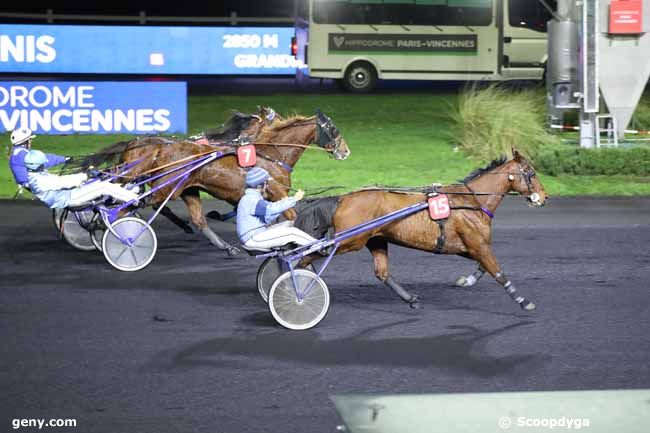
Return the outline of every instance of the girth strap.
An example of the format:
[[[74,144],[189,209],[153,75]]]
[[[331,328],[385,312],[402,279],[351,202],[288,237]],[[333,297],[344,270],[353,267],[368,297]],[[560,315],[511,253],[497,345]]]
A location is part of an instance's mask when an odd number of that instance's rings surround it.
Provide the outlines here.
[[[440,234],[437,240],[436,245],[433,251],[433,253],[438,254],[442,254],[445,244],[444,226],[447,219],[441,219],[435,221],[438,225],[440,230]]]

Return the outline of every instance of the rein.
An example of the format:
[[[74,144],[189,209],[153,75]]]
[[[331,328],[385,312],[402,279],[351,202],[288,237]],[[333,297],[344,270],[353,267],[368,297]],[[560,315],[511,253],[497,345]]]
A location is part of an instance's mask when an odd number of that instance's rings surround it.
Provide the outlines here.
[[[144,172],[139,174],[138,176],[142,176],[147,174],[161,170],[178,164],[184,162],[210,154],[220,151],[213,150],[202,152],[201,153],[192,155],[181,159],[170,162],[161,166],[155,167]]]
[[[265,145],[276,146],[281,147],[279,146],[292,147],[298,147],[308,149],[319,150],[324,151],[330,153],[328,152],[331,152],[326,149],[319,147],[315,147],[311,145],[305,145],[294,143],[281,143],[261,142],[253,142],[250,144],[256,144]]]

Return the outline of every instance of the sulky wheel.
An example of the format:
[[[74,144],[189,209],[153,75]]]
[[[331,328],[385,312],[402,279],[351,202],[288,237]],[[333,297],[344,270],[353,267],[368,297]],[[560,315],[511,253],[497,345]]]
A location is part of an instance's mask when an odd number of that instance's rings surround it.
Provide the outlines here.
[[[86,251],[91,251],[95,250],[90,234],[87,228],[94,215],[93,210],[76,211],[64,210],[60,218],[61,224],[61,235],[66,242],[77,250]]]
[[[259,268],[257,275],[257,288],[264,302],[268,303],[268,294],[273,284],[279,276],[288,271],[288,269],[283,269],[283,261],[273,257],[267,257]],[[315,270],[312,264],[310,264],[305,268],[313,272],[316,271]],[[295,267],[298,262],[297,260],[294,264]]]
[[[90,225],[88,229],[90,233],[91,240],[96,249],[101,252],[103,251],[102,247],[102,243],[105,230],[105,226],[99,213],[97,213],[93,218]]]
[[[60,234],[61,228],[61,219],[63,215],[63,213],[67,210],[59,208],[55,208],[53,209],[52,210],[52,220],[55,227],[57,231],[57,234]]]
[[[90,232],[91,240],[97,251],[102,252],[103,250],[102,243],[105,230],[106,230],[105,225],[99,213],[96,213],[88,227],[88,231]],[[131,214],[139,219],[143,219],[139,212],[135,212]]]
[[[294,279],[291,272],[284,273],[275,281],[269,293],[269,306],[271,313],[277,322],[288,329],[297,330],[304,330],[316,326],[325,316],[328,310],[330,301],[329,292],[325,282],[313,272],[305,269],[294,270],[294,275],[298,290],[294,288]],[[306,294],[305,291],[311,284],[311,288]],[[301,295],[302,299],[298,298],[297,293]]]
[[[155,233],[149,224],[143,220],[135,217],[126,217],[117,220],[112,226],[112,230],[105,230],[102,242],[102,250],[108,262],[117,269],[123,271],[137,271],[147,266],[154,258],[157,248],[157,239]],[[119,238],[113,233],[114,232],[118,234]]]

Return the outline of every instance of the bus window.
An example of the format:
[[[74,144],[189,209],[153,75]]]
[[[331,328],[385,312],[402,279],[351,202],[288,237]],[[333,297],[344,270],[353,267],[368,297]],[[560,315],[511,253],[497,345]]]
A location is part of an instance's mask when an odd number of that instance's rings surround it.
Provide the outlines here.
[[[492,5],[491,0],[451,0],[434,2],[433,0],[419,2],[415,0],[412,4],[395,4],[373,3],[369,2],[365,4],[358,0],[354,2],[349,1],[315,0],[313,14],[315,22],[321,24],[349,24],[384,25],[469,26],[486,26],[491,24],[492,18]]]
[[[530,0],[509,0],[508,4],[509,24],[513,27],[521,27],[540,32],[547,32],[547,22],[552,19],[552,15],[548,11],[542,4],[536,1],[534,6]],[[556,10],[556,0],[548,0],[547,3],[553,10]]]
[[[349,1],[321,0],[314,1],[313,17],[314,21],[319,24],[374,24],[371,22],[372,14],[367,10],[363,8],[370,9],[370,5],[364,5],[353,3]]]

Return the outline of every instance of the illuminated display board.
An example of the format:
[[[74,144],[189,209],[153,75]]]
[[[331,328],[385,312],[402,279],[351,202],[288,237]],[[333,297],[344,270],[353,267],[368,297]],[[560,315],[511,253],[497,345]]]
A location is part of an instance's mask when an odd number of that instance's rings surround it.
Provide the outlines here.
[[[294,74],[297,67],[305,67],[290,54],[291,38],[294,34],[294,28],[268,27],[205,27],[38,25],[0,24],[0,73],[67,73],[138,74]]]

